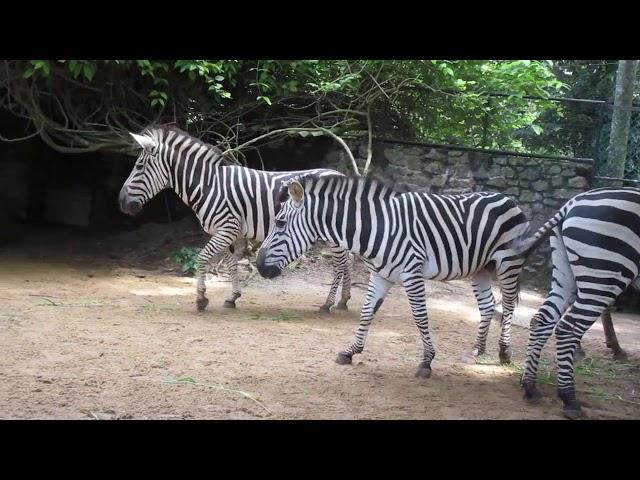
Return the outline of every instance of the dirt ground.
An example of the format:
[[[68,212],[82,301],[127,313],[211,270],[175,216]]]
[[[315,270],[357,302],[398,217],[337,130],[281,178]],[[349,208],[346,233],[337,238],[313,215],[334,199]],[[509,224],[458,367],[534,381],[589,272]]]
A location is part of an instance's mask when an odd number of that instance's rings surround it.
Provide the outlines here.
[[[354,357],[354,365],[342,366],[333,362],[337,352],[348,344],[356,329],[367,277],[359,265],[349,312],[318,313],[332,275],[322,256],[308,257],[283,276],[271,281],[250,274],[236,310],[220,307],[231,286],[223,276],[208,281],[209,309],[204,313],[195,312],[195,279],[181,276],[165,255],[176,235],[159,247],[151,242],[118,251],[112,244],[87,238],[84,249],[71,241],[52,244],[43,238],[2,249],[0,261],[0,418],[9,419],[562,419],[553,381],[553,340],[546,346],[541,378],[545,401],[534,406],[524,402],[518,383],[528,332],[525,325],[543,298],[535,292],[524,291],[513,328],[514,365],[506,368],[497,364],[498,325],[493,323],[489,338],[489,355],[478,365],[469,356],[479,316],[468,282],[427,283],[430,323],[437,353],[431,379],[421,381],[413,376],[421,354],[421,343],[403,290],[394,286],[374,321],[364,353]],[[578,367],[577,388],[590,419],[640,419],[640,317],[629,314],[616,314],[614,320],[620,342],[631,357],[624,365],[611,362],[599,322],[588,333],[583,343],[588,356]],[[194,235],[191,242],[202,244],[202,236]]]

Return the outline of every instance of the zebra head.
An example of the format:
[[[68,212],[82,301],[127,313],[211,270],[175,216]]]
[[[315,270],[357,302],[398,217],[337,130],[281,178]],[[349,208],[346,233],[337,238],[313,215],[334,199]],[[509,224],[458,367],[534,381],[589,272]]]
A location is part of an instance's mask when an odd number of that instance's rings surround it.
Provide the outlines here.
[[[124,214],[134,215],[138,214],[144,205],[162,189],[169,187],[170,177],[168,167],[161,157],[160,152],[161,141],[158,131],[150,131],[146,130],[140,135],[130,133],[142,150],[129,176],[122,186],[119,196],[120,209]]]
[[[304,190],[299,181],[295,180],[284,186],[281,192],[289,197],[283,204],[275,219],[275,224],[271,229],[261,246],[257,258],[257,269],[264,278],[274,278],[280,275],[285,267],[298,258],[314,244],[318,238],[318,234],[311,224],[306,213],[308,210],[305,205],[306,198]]]

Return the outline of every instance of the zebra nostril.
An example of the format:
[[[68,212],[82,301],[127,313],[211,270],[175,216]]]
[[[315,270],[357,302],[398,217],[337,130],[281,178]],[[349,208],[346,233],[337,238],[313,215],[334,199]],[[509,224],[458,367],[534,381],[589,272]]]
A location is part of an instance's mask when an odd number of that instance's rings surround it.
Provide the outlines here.
[[[136,201],[129,202],[128,207],[129,212],[131,215],[135,215],[139,213],[141,211],[142,207],[142,203],[136,200]]]

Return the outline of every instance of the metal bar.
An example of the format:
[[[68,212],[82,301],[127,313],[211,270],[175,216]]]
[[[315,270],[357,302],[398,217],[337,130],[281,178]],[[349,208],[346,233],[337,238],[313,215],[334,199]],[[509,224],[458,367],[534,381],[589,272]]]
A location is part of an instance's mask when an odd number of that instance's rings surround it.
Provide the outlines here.
[[[520,98],[535,100],[549,100],[561,102],[574,102],[578,103],[599,104],[606,104],[607,102],[603,100],[582,99],[572,98],[559,97],[551,96],[547,97],[528,95],[524,95]],[[517,96],[515,95],[497,92],[485,92],[484,94],[488,96],[495,97],[502,97]],[[470,93],[468,92],[460,92],[455,90],[449,89],[443,89],[444,93],[453,94]]]
[[[596,129],[596,140],[595,151],[593,157],[596,161],[596,163],[602,163],[598,161],[602,159],[600,159],[600,146],[603,126],[604,124],[604,111],[602,107],[599,109],[598,122]]]
[[[640,180],[626,179],[622,178],[618,178],[602,176],[594,176],[595,179],[602,180],[608,180],[622,182],[628,182],[638,184],[640,184]]]

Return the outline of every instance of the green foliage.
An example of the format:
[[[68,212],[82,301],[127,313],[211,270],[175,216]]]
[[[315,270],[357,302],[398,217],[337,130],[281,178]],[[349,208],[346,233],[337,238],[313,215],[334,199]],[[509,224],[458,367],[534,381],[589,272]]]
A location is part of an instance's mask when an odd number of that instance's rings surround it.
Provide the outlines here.
[[[510,61],[484,60],[102,60],[33,60],[29,61],[8,61],[0,76],[7,74],[11,83],[27,82],[35,93],[34,98],[22,97],[30,89],[20,88],[6,89],[12,99],[0,105],[23,108],[13,113],[33,118],[47,130],[43,139],[55,148],[74,150],[131,145],[126,132],[153,122],[174,121],[196,135],[211,135],[218,140],[240,143],[280,128],[322,126],[339,135],[357,135],[368,129],[367,112],[376,136],[415,140],[480,145],[484,140],[487,147],[515,148],[523,146],[523,140],[512,135],[515,130],[527,129],[538,137],[545,133],[545,125],[539,121],[544,113],[557,107],[555,103],[543,100],[533,103],[522,98],[527,95],[541,96],[558,95],[567,87],[554,71],[555,65],[549,61],[516,60]],[[491,92],[505,93],[505,97],[488,97]]]
[[[192,247],[182,247],[180,250],[176,251],[171,254],[171,259],[182,267],[182,272],[188,275],[193,276],[197,271],[198,262],[197,260],[200,249]]]
[[[525,131],[517,132],[527,149],[548,153],[591,158],[600,154],[595,149],[600,131],[600,123],[608,111],[602,105],[574,102],[558,103],[557,108],[544,110],[536,123],[542,127],[542,131],[534,135]],[[568,86],[563,95],[568,98],[589,99],[611,101],[614,89],[616,66],[616,62],[600,60],[564,60],[555,62],[553,70],[557,79]],[[604,151],[608,143],[608,138],[601,137],[600,142]]]

